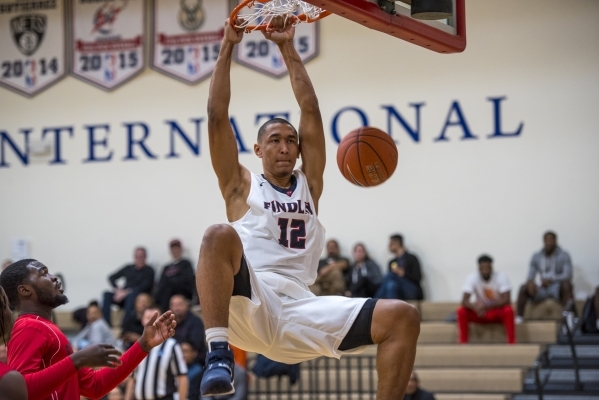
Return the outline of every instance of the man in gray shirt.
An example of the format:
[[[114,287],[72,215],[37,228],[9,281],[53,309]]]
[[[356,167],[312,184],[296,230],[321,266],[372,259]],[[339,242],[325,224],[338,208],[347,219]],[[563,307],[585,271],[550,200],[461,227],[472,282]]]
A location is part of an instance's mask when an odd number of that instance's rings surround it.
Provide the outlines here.
[[[543,235],[544,245],[542,250],[534,254],[531,261],[528,274],[527,281],[520,289],[517,304],[517,314],[516,321],[521,323],[523,316],[526,303],[529,299],[538,302],[550,298],[558,300],[565,306],[573,300],[572,271],[572,264],[569,254],[557,245],[557,236],[554,232],[548,231]],[[537,275],[540,277],[540,284],[535,281]]]

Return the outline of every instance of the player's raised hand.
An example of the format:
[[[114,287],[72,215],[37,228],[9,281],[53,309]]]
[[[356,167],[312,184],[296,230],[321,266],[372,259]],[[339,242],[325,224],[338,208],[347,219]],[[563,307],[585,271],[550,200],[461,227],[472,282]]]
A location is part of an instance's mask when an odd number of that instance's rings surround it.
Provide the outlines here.
[[[295,31],[295,28],[293,24],[296,18],[293,14],[288,14],[286,15],[273,17],[268,27],[263,31],[262,31],[266,39],[270,40],[279,45],[285,42],[291,42],[293,39]]]
[[[234,44],[238,43],[242,40],[244,33],[244,28],[235,28],[238,26],[244,21],[240,18],[236,18],[238,19],[232,24],[229,18],[225,21],[224,34],[224,39]]]
[[[152,348],[161,344],[169,338],[174,336],[176,324],[174,314],[170,310],[158,317],[158,312],[154,312],[154,314],[146,325],[141,337],[138,342],[144,351],[149,352]]]
[[[121,356],[121,352],[116,349],[111,345],[102,344],[88,346],[70,356],[76,368],[87,367],[93,368],[98,367],[110,367],[114,368],[122,364],[119,358]]]

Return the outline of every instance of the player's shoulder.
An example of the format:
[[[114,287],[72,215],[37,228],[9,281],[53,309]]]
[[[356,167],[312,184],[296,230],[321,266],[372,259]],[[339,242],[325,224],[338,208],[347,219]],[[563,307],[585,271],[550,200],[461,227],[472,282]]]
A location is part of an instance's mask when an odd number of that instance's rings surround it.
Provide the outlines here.
[[[38,331],[44,334],[54,331],[52,322],[36,316],[25,315],[27,316],[21,316],[17,318],[14,324],[13,331],[13,335],[18,332],[23,331],[33,330]]]
[[[480,273],[477,271],[469,273],[466,279],[467,282],[477,282],[481,280],[480,277]]]
[[[503,271],[499,270],[495,270],[494,269],[493,274],[496,280],[509,283],[509,278],[508,274]]]

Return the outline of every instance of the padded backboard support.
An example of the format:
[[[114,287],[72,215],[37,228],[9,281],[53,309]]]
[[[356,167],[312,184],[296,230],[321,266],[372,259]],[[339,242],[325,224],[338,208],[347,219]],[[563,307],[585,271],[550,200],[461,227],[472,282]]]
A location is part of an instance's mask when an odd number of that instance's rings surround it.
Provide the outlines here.
[[[466,46],[465,0],[455,0],[454,22],[453,33],[436,28],[433,23],[417,20],[401,13],[392,14],[382,10],[378,4],[367,0],[303,0],[309,3],[351,20],[372,29],[379,31],[439,53],[453,53],[462,52]],[[395,5],[396,9],[401,6]]]

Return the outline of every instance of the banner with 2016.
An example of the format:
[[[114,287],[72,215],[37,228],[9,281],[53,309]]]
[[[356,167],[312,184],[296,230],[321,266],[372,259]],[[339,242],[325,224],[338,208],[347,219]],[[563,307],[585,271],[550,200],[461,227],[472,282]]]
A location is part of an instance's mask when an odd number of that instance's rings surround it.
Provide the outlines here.
[[[149,47],[150,65],[154,70],[188,84],[195,84],[208,78],[214,69],[224,31],[224,22],[231,10],[229,3],[237,4],[237,0],[111,0],[0,0],[0,85],[30,98],[48,88],[69,73],[76,78],[108,91],[118,88],[142,72],[146,66],[146,46]],[[287,72],[276,47],[268,44],[259,33],[251,33],[235,54],[235,60],[240,64],[272,77],[283,77]],[[303,24],[297,27],[295,45],[305,63],[318,54],[318,24]],[[147,24],[150,31],[146,35]]]

